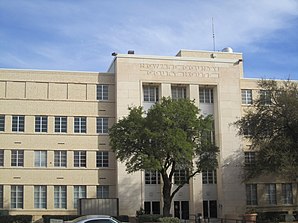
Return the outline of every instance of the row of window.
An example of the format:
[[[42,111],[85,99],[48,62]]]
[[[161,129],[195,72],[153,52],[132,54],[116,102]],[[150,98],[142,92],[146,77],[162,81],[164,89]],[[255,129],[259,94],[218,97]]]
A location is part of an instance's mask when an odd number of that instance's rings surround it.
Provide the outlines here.
[[[281,199],[281,203],[284,204],[289,204],[289,205],[293,204],[293,196],[292,185],[291,183],[287,183],[281,184],[280,190],[281,190],[278,194],[277,188],[277,184],[269,183],[265,185],[265,192],[264,196],[267,204],[270,205],[277,205],[278,203],[278,199]],[[258,205],[258,187],[264,185],[256,184],[247,184],[246,187],[246,201],[247,205]],[[276,196],[278,195],[279,193],[281,197]]]
[[[40,185],[34,186],[34,209],[46,209],[49,199],[53,199],[55,209],[64,209],[68,208],[67,205],[67,186],[64,185],[54,186],[54,194],[52,195],[48,194],[48,186]],[[10,208],[15,209],[24,209],[24,185],[10,185]],[[78,199],[83,198],[87,198],[86,186],[73,186],[73,208],[77,208]],[[109,185],[98,185],[97,188],[97,198],[109,198]],[[0,208],[3,208],[4,196],[4,189],[3,185],[0,185]],[[26,198],[31,200],[28,197]]]
[[[161,180],[160,174],[156,171],[147,171],[146,169],[145,174],[145,184],[160,184]],[[215,184],[217,183],[217,179],[216,170],[212,170],[214,171],[203,171],[202,174],[202,180],[203,184]],[[176,170],[174,174],[174,183],[176,184],[180,184],[186,182],[187,184],[188,171],[184,170]]]
[[[11,126],[11,130],[14,132],[24,132],[25,130],[25,116],[23,115],[13,115],[12,118]],[[68,117],[64,116],[55,116],[54,119],[54,132],[57,133],[67,133],[67,121]],[[35,116],[35,132],[38,133],[44,133],[48,132],[48,116]],[[87,131],[87,117],[73,117],[74,121],[73,132],[76,133],[86,133]],[[107,134],[108,132],[108,118],[106,117],[96,117],[96,130],[98,134]],[[0,115],[0,131],[5,131],[5,115]]]
[[[12,167],[24,167],[24,150],[11,150],[11,157],[10,162]],[[86,151],[73,151],[74,157],[73,155],[73,159],[74,167],[87,167],[87,156]],[[61,150],[56,150],[58,151],[54,151],[54,167],[67,167],[67,151]],[[47,167],[47,151],[43,150],[37,150],[39,151],[34,151],[34,166],[37,167]],[[107,151],[96,151],[96,167],[100,168],[103,167],[109,167],[109,152]],[[0,150],[0,166],[4,166],[4,150]]]
[[[243,89],[242,91],[241,89],[242,104],[246,105],[250,105],[253,104],[253,99],[252,90],[250,89]],[[271,103],[271,92],[267,90],[260,90],[260,99],[262,104],[265,105],[270,105]]]
[[[158,86],[150,85],[144,85],[143,88],[143,98],[144,102],[150,102],[154,103],[158,101],[159,101],[159,88]],[[213,89],[211,88],[200,88],[199,91],[199,99],[200,103],[213,103]],[[171,87],[172,99],[174,100],[183,99],[187,98],[186,87],[184,86],[173,86]]]

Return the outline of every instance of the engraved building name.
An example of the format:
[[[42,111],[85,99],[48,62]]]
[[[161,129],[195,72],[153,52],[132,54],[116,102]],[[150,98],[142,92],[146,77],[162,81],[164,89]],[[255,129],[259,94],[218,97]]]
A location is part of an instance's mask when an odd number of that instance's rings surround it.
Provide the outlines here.
[[[183,77],[201,77],[214,78],[218,78],[219,76],[219,67],[203,65],[202,66],[192,65],[177,65],[161,64],[157,64],[141,63],[140,66],[140,72],[144,72],[148,75],[158,76],[162,76]]]

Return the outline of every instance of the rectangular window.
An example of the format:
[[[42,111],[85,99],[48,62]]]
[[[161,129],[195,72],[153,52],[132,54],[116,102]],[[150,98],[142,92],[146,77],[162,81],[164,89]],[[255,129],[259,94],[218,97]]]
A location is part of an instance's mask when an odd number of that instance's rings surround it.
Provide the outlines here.
[[[292,184],[288,183],[284,183],[283,185],[282,183],[282,200],[283,204],[293,204],[293,199]]]
[[[4,150],[2,149],[0,149],[0,166],[4,166]]]
[[[35,132],[47,132],[48,117],[46,116],[35,116]]]
[[[12,150],[11,153],[11,166],[19,167],[23,167],[24,165],[24,150]]]
[[[86,167],[86,151],[75,151],[74,154],[74,166],[77,167]]]
[[[5,131],[5,115],[0,115],[0,131]]]
[[[34,208],[39,209],[43,209],[47,208],[47,190],[46,186],[34,186]]]
[[[160,214],[160,202],[158,201],[145,201],[144,204],[144,210],[145,214]]]
[[[102,134],[107,134],[108,132],[108,118],[106,117],[97,117],[97,133]]]
[[[97,198],[102,199],[109,198],[109,186],[107,185],[100,185],[98,186],[97,187]]]
[[[87,125],[86,121],[86,117],[74,117],[74,132],[77,133],[86,133],[86,129]]]
[[[248,89],[243,89],[242,91],[241,89],[242,104],[247,105],[253,104],[252,103],[252,90]]]
[[[256,159],[256,152],[244,152],[245,158],[245,166],[251,166],[255,165]]]
[[[74,186],[74,208],[77,208],[78,200],[81,198],[86,198],[86,186]]]
[[[35,167],[46,167],[47,165],[47,151],[34,151],[35,159]]]
[[[109,153],[106,151],[97,151],[96,154],[96,163],[97,167],[109,167]]]
[[[67,190],[66,186],[54,186],[54,208],[61,209],[66,209],[67,207]]]
[[[54,151],[54,166],[57,167],[66,167],[67,165],[67,152],[65,151]]]
[[[171,89],[172,95],[172,99],[175,100],[182,99],[186,99],[186,87],[182,86],[172,86]]]
[[[266,196],[268,204],[275,205],[277,204],[276,195],[276,185],[274,184],[266,184]]]
[[[25,122],[25,116],[12,116],[12,131],[15,132],[24,132]]]
[[[3,208],[3,204],[4,202],[3,203],[4,198],[3,193],[4,195],[3,186],[4,185],[0,185],[0,206],[1,210]]]
[[[200,87],[199,90],[199,99],[200,103],[213,103],[213,89],[209,88]]]
[[[202,180],[203,184],[216,184],[217,182],[217,177],[216,170],[206,170],[208,171],[203,171],[202,174]]]
[[[155,102],[159,101],[159,88],[156,86],[147,85],[148,86],[144,85],[146,86],[143,86],[143,92],[144,102]]]
[[[155,171],[145,170],[145,184],[160,184],[160,175],[158,171]]]
[[[55,117],[55,132],[58,133],[66,133],[67,131],[67,117],[63,116],[59,116]]]
[[[108,85],[97,85],[97,100],[108,100]]]
[[[261,90],[260,93],[260,103],[263,105],[270,105],[271,103],[271,92],[267,90]]]
[[[257,205],[257,184],[246,184],[246,204],[249,205]]]
[[[178,169],[180,170],[175,170],[174,177],[174,184],[180,185],[178,184],[188,183],[187,181],[188,175],[188,171],[184,169]]]
[[[17,209],[22,209],[23,207],[23,186],[19,185],[12,185],[11,188],[11,208],[15,209],[19,208]]]

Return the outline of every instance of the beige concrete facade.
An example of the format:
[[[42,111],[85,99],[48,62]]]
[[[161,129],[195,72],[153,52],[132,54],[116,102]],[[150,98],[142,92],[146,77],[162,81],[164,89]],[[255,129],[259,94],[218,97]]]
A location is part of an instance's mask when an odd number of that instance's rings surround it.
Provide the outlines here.
[[[3,155],[3,164],[0,169],[2,192],[2,210],[8,210],[12,214],[76,214],[74,190],[85,190],[83,197],[92,198],[98,197],[101,189],[108,190],[108,198],[119,198],[119,214],[134,216],[141,207],[152,213],[162,212],[161,184],[149,182],[145,172],[127,174],[124,165],[116,161],[115,155],[110,151],[108,133],[97,132],[99,127],[98,119],[104,118],[108,119],[108,127],[112,126],[115,121],[128,114],[128,107],[140,105],[147,109],[163,96],[172,96],[174,90],[189,98],[194,99],[203,114],[210,114],[214,115],[215,141],[220,148],[219,167],[214,175],[206,175],[208,179],[199,174],[175,196],[172,211],[173,215],[182,218],[192,218],[200,212],[206,217],[239,217],[247,207],[246,187],[241,178],[241,168],[247,143],[237,136],[236,129],[230,125],[242,115],[247,105],[243,105],[241,94],[243,89],[253,90],[255,96],[257,92],[256,80],[243,78],[243,62],[242,53],[181,50],[176,56],[150,56],[130,54],[119,54],[115,56],[108,73],[22,70],[0,70],[0,118],[2,115],[5,125],[0,134],[0,149]],[[281,202],[274,206],[289,211],[297,210],[297,184],[290,184],[293,195],[293,203],[284,208]],[[36,116],[47,116],[47,132],[36,132]],[[22,207],[14,208],[11,203],[15,201],[15,186],[22,186]],[[86,132],[76,133],[74,129],[76,118],[86,117]],[[62,133],[56,131],[57,117],[67,117],[67,131]],[[36,207],[40,200],[38,186],[46,186],[46,205],[41,208]],[[15,166],[12,161],[15,157],[14,150],[23,150],[24,162],[22,166]],[[66,151],[67,165],[63,167],[57,167],[57,151]],[[17,120],[16,116],[24,116],[24,131],[13,131],[13,123]],[[67,204],[62,208],[57,206],[63,197],[56,193],[58,186],[64,186]],[[108,152],[108,164],[98,167],[97,163],[107,158],[97,156],[98,152]],[[40,161],[40,151],[46,151],[46,166],[36,166],[36,161]],[[267,183],[274,183],[271,178],[263,180],[257,188],[259,196]],[[270,209],[262,197],[258,196],[262,210]],[[108,97],[100,100],[98,96],[104,88]],[[278,181],[276,187],[280,192],[283,182]],[[85,156],[77,158],[81,151],[85,151]],[[144,100],[149,91],[152,98]]]

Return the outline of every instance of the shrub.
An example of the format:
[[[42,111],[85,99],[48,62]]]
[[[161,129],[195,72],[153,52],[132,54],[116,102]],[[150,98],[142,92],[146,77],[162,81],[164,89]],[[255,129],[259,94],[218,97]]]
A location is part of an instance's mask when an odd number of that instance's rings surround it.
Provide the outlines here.
[[[142,214],[144,215],[139,215],[138,217],[139,223],[148,222],[158,222],[161,217],[162,219],[162,215],[152,214],[153,215],[147,214]]]
[[[163,218],[159,218],[159,221],[163,223],[180,223],[180,219],[179,219],[176,217],[161,217]]]

